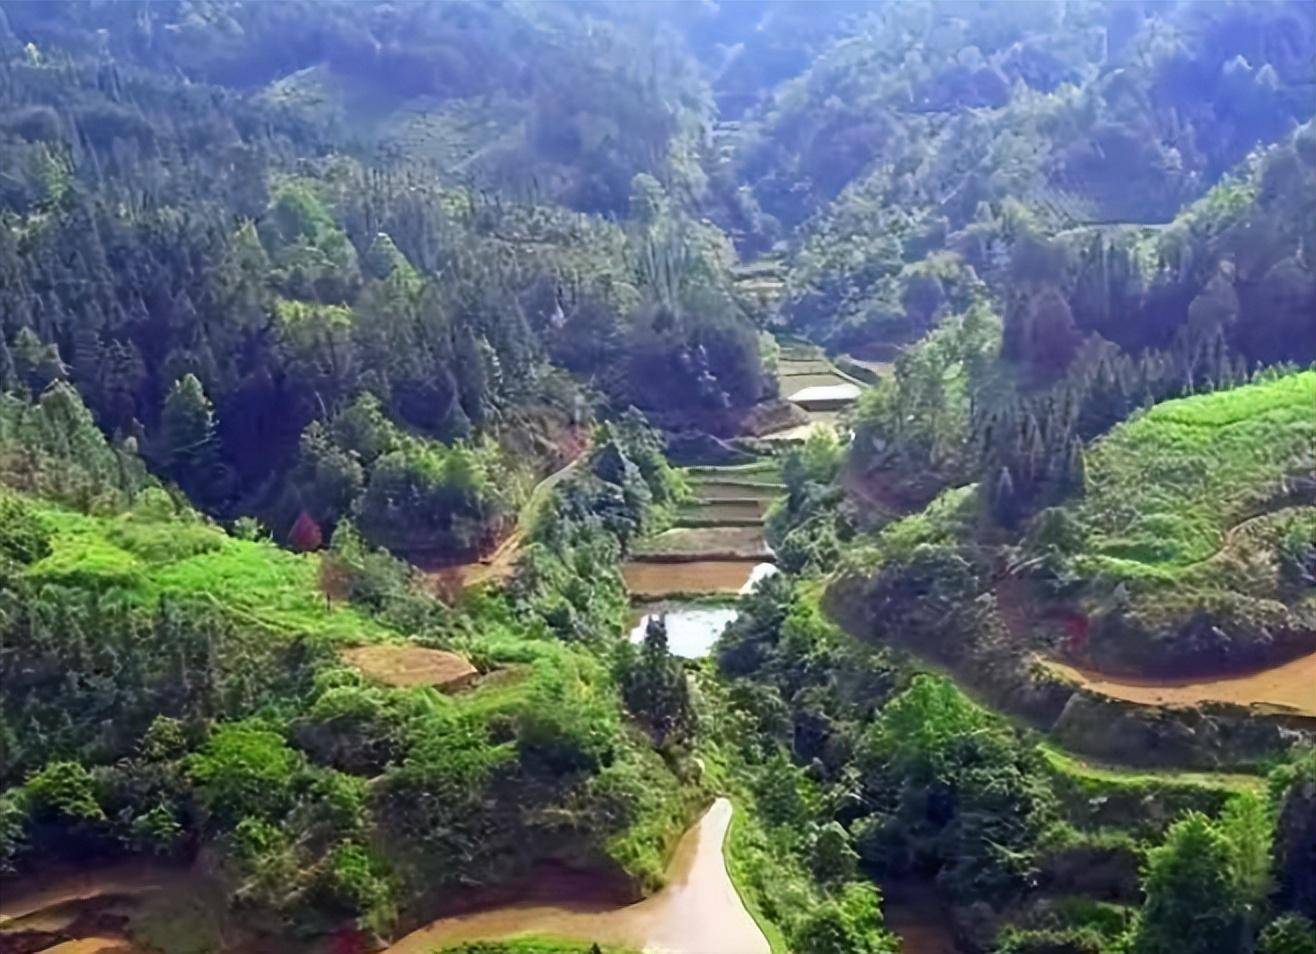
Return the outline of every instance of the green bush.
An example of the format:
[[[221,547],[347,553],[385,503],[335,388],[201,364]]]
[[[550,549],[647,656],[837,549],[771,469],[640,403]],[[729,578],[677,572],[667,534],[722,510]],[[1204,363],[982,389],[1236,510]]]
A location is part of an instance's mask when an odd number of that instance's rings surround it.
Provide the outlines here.
[[[792,933],[792,947],[800,954],[895,954],[899,949],[899,942],[883,928],[879,894],[872,886],[861,883],[849,883],[813,910],[804,914]]]
[[[30,810],[34,817],[74,824],[106,821],[106,814],[99,803],[96,783],[89,771],[81,763],[66,761],[50,763],[29,778],[25,785]]]
[[[51,533],[25,501],[0,490],[0,560],[7,558],[23,564],[32,563],[45,557],[51,552]]]
[[[1258,954],[1316,954],[1316,924],[1300,914],[1286,914],[1269,923],[1261,933],[1257,949]]]
[[[341,842],[332,850],[317,881],[316,890],[325,906],[330,910],[337,910],[360,918],[364,924],[379,932],[385,932],[396,917],[392,888],[379,863],[364,846],[353,842]]]
[[[195,785],[199,802],[213,822],[222,827],[233,827],[246,818],[279,820],[291,805],[293,776],[303,763],[299,754],[287,746],[283,738],[258,722],[226,724],[218,727],[202,749],[188,759],[188,773]]]

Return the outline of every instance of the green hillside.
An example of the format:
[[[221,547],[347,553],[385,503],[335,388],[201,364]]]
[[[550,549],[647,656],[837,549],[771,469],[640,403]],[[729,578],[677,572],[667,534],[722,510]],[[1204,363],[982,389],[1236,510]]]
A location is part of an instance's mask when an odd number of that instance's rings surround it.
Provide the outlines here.
[[[1118,426],[1086,454],[1087,493],[1063,508],[1063,519],[1072,520],[1069,567],[1084,586],[1083,604],[1095,613],[1092,652],[1097,659],[1156,668],[1177,665],[1203,669],[1293,652],[1297,647],[1316,645],[1316,599],[1310,586],[1316,523],[1316,491],[1311,484],[1316,455],[1316,370],[1276,377],[1225,391],[1164,402]]]

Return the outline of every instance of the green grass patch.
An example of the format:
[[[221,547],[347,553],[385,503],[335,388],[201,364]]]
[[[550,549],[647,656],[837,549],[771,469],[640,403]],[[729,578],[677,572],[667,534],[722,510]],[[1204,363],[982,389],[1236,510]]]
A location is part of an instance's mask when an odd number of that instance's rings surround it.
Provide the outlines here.
[[[617,758],[589,781],[590,804],[624,804],[628,805],[626,824],[603,842],[604,853],[624,871],[643,892],[652,893],[666,884],[666,872],[672,853],[682,835],[697,819],[702,805],[706,804],[705,792],[697,787],[678,785],[661,756],[641,740],[632,739],[630,743],[619,748]]]
[[[765,937],[773,954],[790,954],[786,939],[780,925],[766,914],[763,894],[759,887],[761,873],[771,867],[772,862],[767,845],[767,837],[760,823],[745,810],[742,802],[733,813],[723,848],[723,857],[729,877],[747,911]]]
[[[1307,371],[1229,390],[1164,402],[1120,425],[1090,450],[1087,460],[1088,492],[1072,510],[1084,539],[1076,562],[1083,574],[1106,573],[1119,578],[1149,578],[1170,583],[1220,551],[1231,528],[1270,509],[1273,502],[1284,496],[1283,478],[1310,466],[1316,439],[1316,371]]]
[[[1150,771],[1143,769],[1127,769],[1091,761],[1064,751],[1050,743],[1042,743],[1040,748],[1050,768],[1058,774],[1096,784],[1124,786],[1164,785],[1217,789],[1231,794],[1250,793],[1259,794],[1265,791],[1267,781],[1261,776],[1237,773],[1219,773],[1180,771]]]
[[[32,581],[110,592],[143,609],[150,609],[163,597],[207,599],[241,623],[280,633],[317,634],[344,641],[371,641],[398,635],[343,603],[329,604],[318,588],[319,557],[291,553],[270,542],[238,540],[203,522],[129,514],[114,517],[90,516],[34,500],[33,507],[52,532],[51,553],[25,570]]]
[[[1264,794],[1266,783],[1263,777],[1240,774],[1172,771],[1127,770],[1082,759],[1044,742],[1039,748],[1066,819],[1077,828],[1090,832],[1115,829],[1121,835],[1149,838],[1158,837],[1170,823],[1187,811],[1194,809],[1214,816],[1233,798],[1241,794]]]

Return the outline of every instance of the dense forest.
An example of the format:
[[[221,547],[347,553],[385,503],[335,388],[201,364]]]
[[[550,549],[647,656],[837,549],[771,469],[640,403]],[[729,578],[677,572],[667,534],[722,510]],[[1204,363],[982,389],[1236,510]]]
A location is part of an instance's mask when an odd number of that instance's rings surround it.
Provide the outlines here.
[[[733,954],[1316,954],[1316,7],[1304,0],[1088,0],[672,3],[3,0],[0,14],[0,896],[0,953],[95,941],[132,953],[446,951],[468,954],[626,954],[655,945],[736,944],[635,934],[685,882],[687,850],[721,816],[713,864],[752,940]],[[575,911],[584,899],[613,913],[462,934],[453,924],[534,901]],[[719,620],[702,651],[681,649],[685,619]]]

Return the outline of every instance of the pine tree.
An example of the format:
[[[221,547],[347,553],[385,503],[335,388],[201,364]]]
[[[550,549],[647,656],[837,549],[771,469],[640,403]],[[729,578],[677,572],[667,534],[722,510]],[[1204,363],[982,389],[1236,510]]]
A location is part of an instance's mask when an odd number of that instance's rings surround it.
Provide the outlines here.
[[[161,455],[170,471],[181,483],[195,485],[215,458],[217,452],[215,426],[212,406],[197,376],[187,373],[177,380],[166,399],[161,420]]]
[[[1065,465],[1065,485],[1067,491],[1080,495],[1086,492],[1087,486],[1087,474],[1082,442],[1076,438],[1070,440],[1068,453]]]
[[[38,335],[28,326],[19,329],[14,339],[12,355],[20,381],[35,393],[39,393],[53,382],[66,377],[66,369],[62,362],[56,345],[44,343]]]

